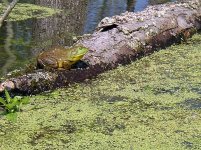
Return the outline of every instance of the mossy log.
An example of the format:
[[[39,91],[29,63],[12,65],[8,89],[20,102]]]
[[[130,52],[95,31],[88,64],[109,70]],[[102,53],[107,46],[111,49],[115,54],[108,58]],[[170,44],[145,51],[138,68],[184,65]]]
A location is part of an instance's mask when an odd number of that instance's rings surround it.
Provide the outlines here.
[[[85,56],[83,61],[88,64],[80,69],[76,69],[57,71],[36,70],[32,73],[9,79],[0,84],[0,89],[2,92],[5,88],[7,89],[27,93],[35,93],[53,89],[57,87],[66,86],[72,83],[84,81],[85,79],[89,79],[107,70],[115,68],[120,64],[127,64],[139,57],[149,54],[155,50],[171,45],[171,44],[180,42],[192,36],[196,31],[201,29],[201,5],[199,0],[192,0],[187,2],[175,3],[171,3],[160,5],[150,6],[143,11],[135,13],[131,12],[126,12],[120,15],[109,18],[107,17],[102,20],[92,34],[84,36],[73,45],[82,45],[89,48],[89,52]]]

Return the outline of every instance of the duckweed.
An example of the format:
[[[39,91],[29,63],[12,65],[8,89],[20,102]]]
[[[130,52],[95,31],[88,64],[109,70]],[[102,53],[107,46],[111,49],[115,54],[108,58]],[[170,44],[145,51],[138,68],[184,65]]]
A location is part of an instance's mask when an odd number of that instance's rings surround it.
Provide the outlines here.
[[[146,150],[171,150],[200,149],[201,145],[201,109],[200,111],[201,96],[201,35],[197,34],[186,43],[172,46],[138,60],[127,66],[121,66],[116,69],[107,72],[88,82],[79,84],[75,84],[63,89],[59,89],[52,92],[30,97],[31,103],[23,107],[23,112],[19,113],[17,123],[11,123],[2,116],[0,119],[0,149],[7,150],[14,148],[19,149],[55,149],[88,150],[129,150]]]
[[[61,11],[57,9],[47,8],[49,7],[44,7],[37,5],[25,3],[18,3],[16,6],[9,15],[8,20],[11,21],[16,21],[25,20],[31,18],[42,18],[50,16],[52,16],[52,15],[60,12]],[[1,15],[6,7],[4,5],[0,4],[0,13]]]

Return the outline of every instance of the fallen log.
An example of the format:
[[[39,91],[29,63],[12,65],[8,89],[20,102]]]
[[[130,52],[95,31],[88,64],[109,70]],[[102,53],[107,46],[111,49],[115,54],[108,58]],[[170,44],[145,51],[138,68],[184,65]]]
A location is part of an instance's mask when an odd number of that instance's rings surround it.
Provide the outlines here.
[[[115,68],[120,64],[127,64],[139,57],[149,54],[155,50],[168,46],[174,43],[180,42],[192,36],[196,31],[201,29],[201,5],[199,0],[192,0],[187,2],[177,3],[171,3],[160,5],[150,6],[143,11],[138,13],[126,12],[120,15],[109,18],[107,17],[100,22],[93,34],[87,36],[83,36],[80,40],[76,42],[74,46],[78,45],[82,45],[89,48],[89,52],[85,56],[83,60],[84,64],[80,68],[76,68],[82,63],[76,65],[75,69],[58,71],[54,71],[36,70],[31,73],[17,77],[8,79],[0,84],[0,91],[6,89],[26,93],[26,94],[42,92],[42,91],[51,90],[57,87],[65,86],[75,82],[79,82],[93,77],[107,70]]]

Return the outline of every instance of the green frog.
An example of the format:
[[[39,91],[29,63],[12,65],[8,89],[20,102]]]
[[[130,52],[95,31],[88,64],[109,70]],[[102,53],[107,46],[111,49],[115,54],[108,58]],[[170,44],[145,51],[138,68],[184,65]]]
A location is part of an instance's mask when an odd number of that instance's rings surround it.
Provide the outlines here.
[[[55,47],[47,51],[45,51],[39,54],[37,58],[37,63],[39,67],[44,69],[48,68],[61,69],[70,69],[72,65],[79,61],[81,59],[82,59],[84,55],[88,52],[88,48],[81,46],[74,46],[76,47],[69,48],[59,47]]]

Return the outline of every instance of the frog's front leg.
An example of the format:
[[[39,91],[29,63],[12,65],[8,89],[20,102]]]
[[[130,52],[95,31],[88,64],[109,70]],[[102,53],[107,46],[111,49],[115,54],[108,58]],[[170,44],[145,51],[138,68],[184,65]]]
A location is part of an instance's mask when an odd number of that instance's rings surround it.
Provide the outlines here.
[[[62,68],[67,70],[71,68],[72,64],[74,64],[74,62],[72,61],[66,60],[62,62],[62,66],[64,66]]]

